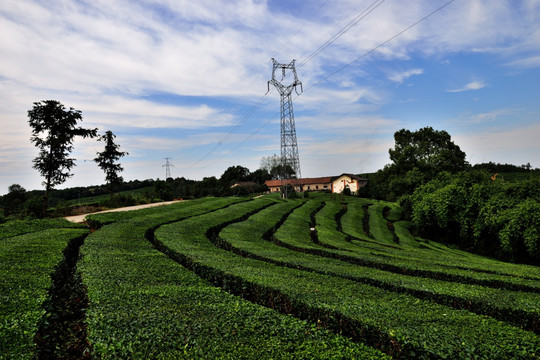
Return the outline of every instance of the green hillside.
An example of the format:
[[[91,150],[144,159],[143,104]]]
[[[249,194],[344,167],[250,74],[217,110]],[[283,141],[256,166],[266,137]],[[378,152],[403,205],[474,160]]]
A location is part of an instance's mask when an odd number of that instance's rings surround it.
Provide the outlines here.
[[[64,292],[69,293],[69,287],[84,288],[86,301],[78,306],[85,322],[73,324],[60,306],[45,306],[40,320],[28,317],[28,331],[16,334],[8,329],[14,318],[26,318],[24,309],[5,318],[0,330],[2,354],[13,354],[20,350],[9,344],[35,344],[34,349],[26,345],[20,358],[51,352],[57,357],[67,354],[106,359],[128,358],[283,359],[354,359],[413,358],[538,359],[540,353],[540,267],[505,263],[447,247],[434,241],[417,238],[409,232],[410,223],[402,220],[402,210],[394,203],[352,197],[313,193],[306,199],[283,200],[272,194],[255,199],[238,197],[197,199],[168,206],[135,211],[91,215],[92,231],[77,250],[64,252],[65,262],[77,263],[66,271],[67,284]],[[23,242],[28,238],[44,247],[54,246],[48,238],[67,230],[30,228],[29,233],[9,237],[0,241]],[[20,251],[0,249],[0,256],[18,257],[27,262],[41,250],[29,248]],[[63,319],[54,331],[42,324],[49,318]],[[75,337],[55,336],[63,329],[80,329]],[[15,293],[7,292],[2,301],[11,304]],[[50,294],[44,305],[63,301]],[[48,342],[38,341],[49,337],[57,340]],[[27,286],[21,274],[20,287]],[[82,230],[70,230],[76,236]]]

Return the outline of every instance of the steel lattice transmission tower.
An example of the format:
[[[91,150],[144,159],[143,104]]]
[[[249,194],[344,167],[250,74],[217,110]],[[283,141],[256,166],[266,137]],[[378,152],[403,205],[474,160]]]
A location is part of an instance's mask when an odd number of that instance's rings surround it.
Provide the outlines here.
[[[295,59],[288,64],[283,64],[279,63],[272,57],[273,65],[272,78],[268,83],[268,91],[271,83],[280,92],[281,132],[281,160],[284,173],[284,178],[288,178],[291,175],[285,170],[289,165],[294,171],[297,178],[301,178],[300,164],[296,134],[293,107],[291,94],[293,89],[299,96],[303,91],[302,83],[298,79],[295,67]],[[281,69],[282,76],[281,81],[291,73],[293,77],[292,83],[288,85],[284,85],[279,81],[276,80],[276,69]],[[289,74],[286,74],[286,70],[289,70]],[[300,91],[297,90],[300,86]]]
[[[166,163],[163,165],[161,166],[166,168],[166,175],[165,180],[166,180],[171,177],[170,167],[175,165],[170,164],[169,160],[172,158],[166,157]]]

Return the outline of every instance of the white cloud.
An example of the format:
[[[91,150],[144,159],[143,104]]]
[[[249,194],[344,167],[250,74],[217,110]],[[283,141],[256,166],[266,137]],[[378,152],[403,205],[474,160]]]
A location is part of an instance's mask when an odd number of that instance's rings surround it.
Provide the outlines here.
[[[520,59],[515,60],[508,63],[506,64],[509,66],[523,68],[531,68],[540,67],[540,55],[536,56],[533,56],[527,57]]]
[[[301,96],[293,99],[294,103],[298,103],[298,106],[308,108],[308,109],[315,108],[319,111],[328,107],[329,107],[336,112],[344,112],[352,106],[357,106],[361,104],[365,106],[378,106],[384,102],[384,96],[376,91],[366,87],[357,86],[353,88],[331,89],[319,88],[315,88]]]
[[[322,132],[327,135],[341,134],[345,133],[349,136],[354,136],[363,137],[374,134],[384,134],[393,133],[399,125],[399,121],[376,116],[371,116],[361,115],[354,117],[349,115],[331,114],[323,114],[312,117],[301,117],[298,122],[302,129],[311,130],[317,130]]]
[[[519,115],[520,111],[515,109],[496,109],[498,110],[493,110],[489,112],[477,114],[471,116],[465,121],[475,123],[480,123],[491,122],[502,117],[510,115]]]
[[[192,1],[156,0],[141,2],[96,0],[91,2],[20,0],[0,1],[0,126],[0,173],[28,174],[35,148],[30,144],[26,113],[34,101],[53,98],[83,111],[84,126],[110,129],[119,135],[119,142],[127,151],[155,153],[216,144],[224,138],[226,143],[237,144],[252,135],[251,131],[267,121],[268,113],[279,114],[279,98],[274,91],[253,116],[242,117],[246,109],[265,93],[271,70],[270,57],[286,63],[295,57],[298,65],[366,8],[366,3],[353,0],[327,2],[310,22],[305,21],[320,4],[303,2],[300,10],[294,3],[241,0],[218,2],[210,0]],[[314,87],[310,87],[341,67],[354,61],[446,2],[424,0],[411,2],[385,2],[298,70],[307,92],[294,100],[299,130],[309,134],[321,148],[325,151],[348,140],[339,135],[344,132],[353,137],[351,145],[365,134],[390,134],[403,124],[400,115],[384,112],[394,100],[393,94],[376,84],[377,69],[393,81],[400,83],[425,72],[434,77],[429,61],[457,64],[456,54],[490,53],[497,62],[525,70],[540,66],[540,8],[538,0],[481,0],[457,1],[359,61]],[[479,122],[502,117],[498,112],[487,107],[471,121]],[[454,92],[482,89],[487,83],[477,80],[448,90]],[[166,93],[183,99],[177,103],[152,100],[155,93]],[[396,60],[407,60],[397,64],[393,73],[376,68],[380,62]],[[129,173],[144,176],[143,159],[131,162]],[[94,145],[80,143],[74,148],[84,156],[92,154]],[[272,149],[262,133],[251,138],[262,149]],[[413,63],[410,59],[422,53],[424,63]],[[245,158],[233,151],[227,160]],[[217,151],[231,151],[230,147],[219,145]],[[227,127],[233,127],[233,134],[228,136]],[[162,136],[163,129],[169,129],[167,136]],[[310,165],[316,168],[314,156]],[[179,139],[171,140],[173,132]],[[205,175],[214,174],[210,168]],[[17,182],[14,174],[10,181]]]
[[[388,78],[389,80],[400,83],[403,83],[403,81],[414,75],[419,75],[423,74],[423,69],[417,68],[416,69],[412,69],[405,71],[391,74]]]
[[[125,98],[117,96],[110,96],[102,98],[98,101],[86,102],[81,104],[88,114],[87,119],[101,125],[128,127],[157,128],[173,128],[198,129],[210,127],[229,126],[234,124],[234,116],[231,114],[227,114],[203,104],[192,106],[176,106],[154,103],[146,100]]]
[[[447,92],[451,92],[452,93],[468,91],[473,90],[478,90],[483,88],[487,86],[484,82],[480,81],[473,81],[467,84],[463,87],[455,89],[447,90]]]

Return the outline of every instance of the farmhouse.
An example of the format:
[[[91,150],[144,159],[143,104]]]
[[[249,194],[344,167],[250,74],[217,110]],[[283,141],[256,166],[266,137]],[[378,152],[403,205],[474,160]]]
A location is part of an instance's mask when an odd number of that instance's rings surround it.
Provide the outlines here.
[[[344,173],[338,176],[310,178],[279,180],[269,180],[265,182],[271,192],[278,192],[283,185],[289,184],[294,187],[296,192],[311,191],[329,191],[333,193],[342,193],[345,188],[349,188],[352,193],[357,192],[359,189],[367,184],[368,180],[356,175]]]

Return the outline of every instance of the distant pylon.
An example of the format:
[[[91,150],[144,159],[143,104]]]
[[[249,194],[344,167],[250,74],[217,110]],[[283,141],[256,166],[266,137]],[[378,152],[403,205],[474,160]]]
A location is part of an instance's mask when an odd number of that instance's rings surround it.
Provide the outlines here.
[[[280,94],[281,130],[281,160],[285,178],[291,177],[286,170],[288,165],[293,169],[298,179],[301,178],[300,164],[296,134],[294,117],[291,93],[293,89],[299,96],[303,91],[302,83],[298,79],[295,67],[295,59],[288,64],[283,64],[279,63],[272,57],[273,65],[272,78],[268,83],[268,91],[270,84],[274,85]],[[289,70],[293,76],[292,83],[288,85],[284,85],[275,79],[275,73],[277,68],[281,68],[282,75],[281,82],[286,76],[286,70]],[[298,85],[300,88],[300,93],[298,90]]]
[[[166,163],[161,167],[165,167],[166,169],[166,175],[165,180],[166,180],[171,177],[170,168],[171,167],[175,165],[170,164],[169,159],[172,159],[168,157],[166,157]]]

